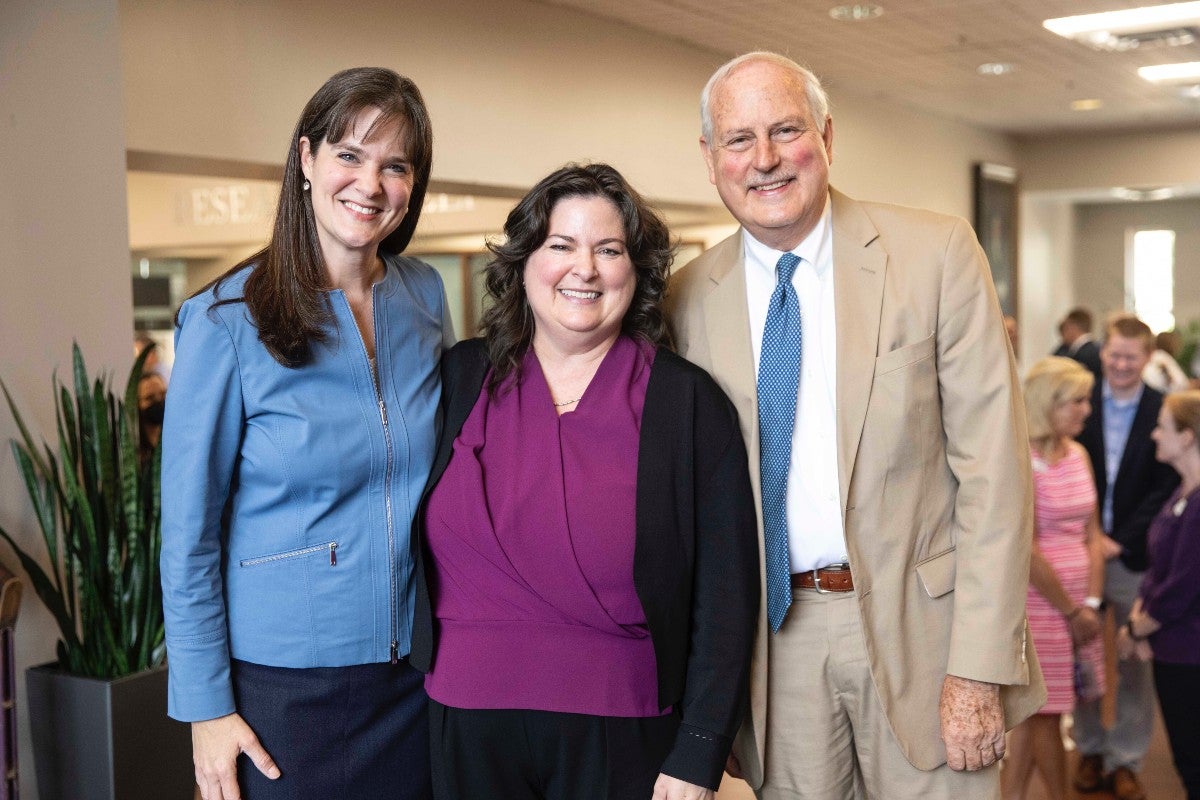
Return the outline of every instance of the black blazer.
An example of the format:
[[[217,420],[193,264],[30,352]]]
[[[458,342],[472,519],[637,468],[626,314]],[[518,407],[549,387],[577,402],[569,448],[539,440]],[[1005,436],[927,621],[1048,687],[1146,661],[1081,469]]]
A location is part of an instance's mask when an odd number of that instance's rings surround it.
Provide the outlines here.
[[[1116,482],[1112,490],[1112,530],[1108,534],[1123,547],[1120,558],[1129,569],[1143,572],[1147,567],[1146,536],[1149,525],[1179,483],[1179,475],[1168,465],[1157,461],[1155,457],[1156,447],[1150,435],[1157,422],[1164,395],[1145,385],[1120,462]],[[1102,509],[1107,488],[1106,462],[1103,435],[1103,403],[1101,382],[1097,380],[1092,397],[1093,410],[1077,440],[1086,448],[1092,462],[1099,501]]]
[[[1099,385],[1103,378],[1099,346],[1094,340],[1085,341],[1073,354],[1067,345],[1062,344],[1054,351],[1053,355],[1072,358],[1089,369],[1095,377],[1096,384]]]
[[[667,350],[659,348],[650,374],[642,417],[637,470],[634,584],[644,610],[656,657],[659,707],[675,706],[682,717],[679,731],[661,772],[714,790],[719,784],[725,761],[745,711],[751,650],[758,615],[759,579],[757,524],[743,440],[734,406],[705,371]],[[436,624],[431,609],[427,548],[424,533],[424,511],[430,492],[448,466],[454,441],[479,396],[490,364],[483,339],[460,342],[442,358],[444,422],[432,471],[413,524],[417,590],[411,663],[427,673],[436,655]]]

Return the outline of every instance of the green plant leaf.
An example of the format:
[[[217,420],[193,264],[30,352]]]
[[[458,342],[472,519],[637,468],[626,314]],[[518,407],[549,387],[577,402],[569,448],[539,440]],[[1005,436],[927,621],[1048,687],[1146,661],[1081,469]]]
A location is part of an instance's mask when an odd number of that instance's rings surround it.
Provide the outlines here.
[[[0,384],[21,435],[12,450],[36,516],[52,569],[47,572],[31,554],[19,550],[7,533],[0,531],[16,552],[36,593],[51,611],[63,634],[56,648],[61,667],[78,674],[110,679],[160,663],[165,652],[158,560],[161,547],[158,452],[142,463],[135,391],[145,357],[139,358],[119,397],[112,391],[107,376],[90,381],[79,346],[72,348],[72,390],[51,376],[57,446],[35,442],[6,387]]]
[[[0,378],[0,390],[4,395],[13,419],[17,426],[26,450],[29,452],[43,474],[48,471],[45,465],[41,463],[36,446],[4,382]]]
[[[29,577],[35,592],[58,623],[62,637],[71,645],[78,647],[78,639],[73,618],[67,612],[61,601],[61,595],[53,585],[43,568],[19,546],[5,529],[0,528],[0,537],[9,544]]]

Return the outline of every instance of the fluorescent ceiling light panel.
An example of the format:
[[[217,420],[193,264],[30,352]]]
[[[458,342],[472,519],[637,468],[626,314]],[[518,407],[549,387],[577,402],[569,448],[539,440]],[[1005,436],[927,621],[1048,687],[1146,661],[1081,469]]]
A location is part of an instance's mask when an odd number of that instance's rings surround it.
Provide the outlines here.
[[[1139,76],[1148,81],[1156,83],[1188,83],[1200,81],[1200,62],[1186,62],[1142,67],[1138,69]]]
[[[1131,33],[1160,30],[1166,28],[1200,24],[1200,2],[1181,2],[1176,3],[1065,17],[1045,20],[1042,25],[1052,32],[1067,38],[1085,38],[1098,34]]]

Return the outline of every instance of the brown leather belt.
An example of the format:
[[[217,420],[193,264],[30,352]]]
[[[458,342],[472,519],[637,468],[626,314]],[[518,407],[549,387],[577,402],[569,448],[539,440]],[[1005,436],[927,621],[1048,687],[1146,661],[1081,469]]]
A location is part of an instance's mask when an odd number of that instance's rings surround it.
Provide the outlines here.
[[[848,564],[835,564],[827,567],[791,575],[791,585],[793,589],[804,589],[815,590],[822,593],[831,592],[840,593],[853,591],[854,587],[851,570]]]

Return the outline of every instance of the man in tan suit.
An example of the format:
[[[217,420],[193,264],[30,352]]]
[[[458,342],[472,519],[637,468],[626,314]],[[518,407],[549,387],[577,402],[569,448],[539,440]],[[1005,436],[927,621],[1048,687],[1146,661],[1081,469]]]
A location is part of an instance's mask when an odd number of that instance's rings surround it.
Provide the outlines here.
[[[704,90],[702,151],[711,180],[742,229],[685,267],[672,282],[671,310],[680,352],[712,373],[738,407],[749,453],[763,532],[764,595],[753,667],[750,709],[728,767],[766,799],[998,797],[998,760],[1004,753],[1004,731],[1038,709],[1046,697],[1024,624],[1033,510],[1030,465],[1017,376],[985,258],[970,227],[960,219],[906,208],[856,201],[828,187],[834,130],[824,92],[812,74],[775,53],[751,53],[719,68]]]

